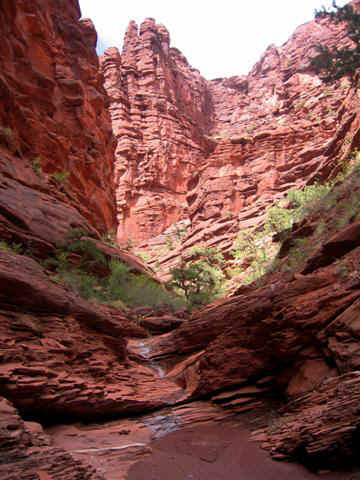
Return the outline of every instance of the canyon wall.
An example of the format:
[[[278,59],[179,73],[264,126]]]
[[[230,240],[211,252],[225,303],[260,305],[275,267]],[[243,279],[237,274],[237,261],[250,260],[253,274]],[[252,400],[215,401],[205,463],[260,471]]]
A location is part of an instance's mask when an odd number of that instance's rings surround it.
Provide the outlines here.
[[[10,241],[21,241],[38,250],[41,243],[46,251],[46,243],[59,241],[70,228],[82,226],[103,233],[116,228],[113,174],[113,156],[114,146],[109,115],[106,109],[106,96],[102,83],[96,52],[97,34],[90,20],[80,20],[80,9],[77,1],[20,0],[16,2],[6,1],[0,6],[0,25],[2,36],[0,51],[0,169],[1,186],[0,193],[0,221],[2,237]]]
[[[212,143],[203,135],[209,130],[213,117],[212,104],[206,82],[197,70],[190,67],[186,59],[177,49],[171,48],[169,34],[164,26],[155,24],[154,19],[147,19],[139,28],[131,21],[126,33],[122,55],[116,48],[108,49],[101,60],[106,89],[109,96],[113,129],[117,142],[115,157],[115,178],[119,228],[117,237],[122,244],[130,240],[138,244],[163,232],[167,227],[188,216],[186,196],[193,173],[200,168],[203,159],[212,148]]]
[[[5,0],[0,6],[0,300],[0,389],[2,397],[0,401],[0,442],[2,451],[0,478],[10,480],[20,479],[67,480],[78,478],[98,480],[104,477],[63,450],[54,447],[38,423],[24,422],[7,400],[12,400],[21,411],[21,415],[52,422],[73,416],[102,415],[129,408],[132,412],[154,403],[151,371],[145,368],[138,369],[128,357],[125,336],[146,336],[145,331],[123,316],[118,310],[88,302],[56,278],[56,270],[43,260],[54,261],[71,231],[86,231],[107,258],[120,258],[130,265],[131,270],[152,274],[151,270],[131,254],[105,244],[100,240],[100,236],[116,229],[115,192],[113,178],[113,161],[115,145],[103,82],[96,53],[97,34],[90,20],[80,20],[81,13],[77,0]],[[147,390],[136,396],[136,385]],[[167,402],[158,397],[159,406]]]
[[[234,295],[187,316],[162,315],[149,309],[136,311],[88,302],[60,282],[39,261],[54,253],[56,246],[73,227],[84,227],[93,237],[117,227],[120,242],[134,241],[147,247],[164,243],[164,232],[172,226],[192,222],[180,247],[162,260],[167,267],[190,247],[201,243],[229,249],[239,229],[261,223],[265,208],[290,188],[326,178],[337,171],[353,149],[360,148],[359,93],[345,78],[336,88],[326,87],[308,69],[307,57],[314,41],[326,41],[331,45],[346,41],[342,27],[318,21],[301,26],[283,47],[270,47],[248,76],[206,81],[169,42],[167,30],[148,18],[139,29],[131,22],[122,54],[109,48],[101,60],[101,75],[95,52],[96,35],[90,21],[81,19],[77,0],[4,1],[0,8],[0,27],[4,34],[0,48],[0,238],[11,246],[20,242],[24,254],[0,248],[0,394],[7,399],[0,402],[0,440],[9,457],[0,467],[0,478],[39,478],[43,479],[102,478],[96,472],[51,446],[39,425],[24,423],[8,401],[12,402],[23,417],[47,422],[95,420],[142,412],[205,397],[221,408],[232,408],[239,413],[265,403],[270,394],[291,400],[280,423],[258,433],[257,438],[275,458],[310,459],[322,466],[332,461],[335,466],[356,456],[355,444],[360,426],[358,410],[360,354],[359,347],[359,206],[360,178],[358,169],[336,186],[333,197],[295,227],[281,253],[285,263],[292,245],[307,239],[313,249],[302,251],[301,261],[296,270],[274,271],[259,289],[255,284],[238,290]],[[111,258],[121,257],[141,271],[153,273],[132,256],[98,242],[99,247]],[[163,332],[165,323],[175,330],[158,336],[150,334]],[[110,115],[116,140],[115,145],[110,126]]]
[[[176,48],[169,48],[169,35],[166,29],[147,18],[139,29],[132,21],[126,32],[123,53],[108,48],[101,60],[110,106],[114,133],[117,139],[115,178],[119,227],[118,238],[120,242],[135,244],[138,248],[150,251],[165,271],[173,265],[195,245],[217,246],[224,251],[230,250],[238,231],[262,223],[267,207],[282,197],[287,190],[327,178],[349,154],[354,147],[352,125],[355,116],[351,104],[350,84],[345,78],[339,87],[326,86],[309,69],[309,56],[315,53],[314,43],[327,43],[330,47],[348,42],[343,27],[320,19],[300,26],[282,47],[270,46],[248,75],[207,81],[189,64]]]

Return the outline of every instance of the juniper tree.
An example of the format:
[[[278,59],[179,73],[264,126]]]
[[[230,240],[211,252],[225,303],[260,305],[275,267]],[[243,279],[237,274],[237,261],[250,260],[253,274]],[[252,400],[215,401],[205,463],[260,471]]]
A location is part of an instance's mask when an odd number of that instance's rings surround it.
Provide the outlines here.
[[[220,294],[222,290],[222,284],[224,279],[224,275],[221,270],[224,263],[224,258],[222,254],[213,248],[195,247],[192,251],[189,260],[184,260],[176,267],[171,269],[172,279],[170,287],[178,290],[183,291],[184,295],[190,306],[200,305],[204,305],[210,302]]]
[[[356,12],[350,4],[340,7],[336,4],[336,0],[333,0],[333,5],[332,9],[327,9],[323,7],[322,10],[315,12],[315,18],[326,18],[335,24],[344,23],[346,27],[348,36],[353,42],[353,46],[345,46],[341,48],[335,47],[331,48],[322,44],[315,45],[318,54],[310,59],[310,67],[315,73],[319,74],[321,79],[326,83],[332,83],[345,76],[349,76],[353,82],[356,73],[360,65],[360,14]]]

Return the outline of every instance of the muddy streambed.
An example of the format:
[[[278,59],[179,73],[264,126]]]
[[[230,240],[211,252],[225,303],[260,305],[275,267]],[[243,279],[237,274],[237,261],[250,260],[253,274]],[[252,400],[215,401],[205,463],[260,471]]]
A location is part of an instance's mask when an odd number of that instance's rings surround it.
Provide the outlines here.
[[[92,465],[108,480],[243,480],[279,480],[283,479],[300,480],[325,479],[330,480],[360,480],[356,474],[325,473],[320,476],[311,473],[299,465],[272,461],[267,453],[263,451],[250,438],[249,423],[244,421],[244,416],[235,416],[208,402],[194,402],[190,404],[169,408],[140,417],[88,425],[80,424],[56,426],[47,429],[55,445],[61,447],[70,452],[76,458]]]
[[[199,401],[173,406],[146,415],[103,423],[62,425],[46,428],[47,432],[52,438],[55,445],[63,448],[72,454],[75,458],[92,465],[107,480],[279,480],[283,479],[300,480],[326,479],[331,480],[360,480],[357,474],[332,474],[325,473],[320,476],[311,473],[299,465],[272,461],[268,453],[263,451],[251,440],[251,436],[252,424],[264,420],[265,411],[254,417],[254,413],[236,416],[231,410],[226,410],[212,402]],[[162,388],[162,383],[167,381],[168,362],[152,359],[151,341],[131,339],[128,343],[129,353],[154,372],[154,388]],[[177,385],[179,402],[185,392]]]

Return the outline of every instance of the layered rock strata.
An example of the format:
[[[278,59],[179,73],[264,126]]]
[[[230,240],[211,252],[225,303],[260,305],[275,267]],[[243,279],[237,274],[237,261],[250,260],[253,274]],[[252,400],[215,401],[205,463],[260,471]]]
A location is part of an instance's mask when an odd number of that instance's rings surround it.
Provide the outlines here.
[[[9,242],[20,242],[26,255],[0,251],[0,394],[13,402],[23,415],[47,421],[90,419],[136,413],[208,396],[215,405],[209,410],[222,417],[220,408],[242,412],[263,404],[268,396],[280,393],[294,403],[288,405],[287,427],[261,433],[264,446],[280,457],[305,459],[318,465],[330,450],[336,465],[352,457],[358,436],[359,317],[359,172],[338,188],[335,202],[297,226],[280,253],[284,263],[292,245],[306,234],[316,251],[305,252],[302,263],[295,272],[268,275],[266,286],[241,289],[233,296],[194,313],[190,319],[173,316],[144,315],[89,303],[55,281],[36,259],[47,257],[72,228],[83,226],[93,238],[115,226],[111,178],[112,140],[94,48],[96,37],[90,21],[79,21],[80,12],[76,1],[22,1],[5,3],[0,9],[0,24],[7,37],[0,48],[1,142],[0,235]],[[320,21],[300,27],[292,39],[280,49],[270,48],[248,77],[205,81],[169,43],[168,31],[148,19],[139,30],[131,23],[121,57],[115,49],[107,50],[102,63],[117,146],[115,171],[120,241],[136,240],[148,242],[175,224],[184,226],[190,217],[193,227],[183,242],[183,249],[202,242],[227,248],[239,228],[260,223],[265,206],[292,186],[328,177],[353,148],[359,147],[358,94],[344,81],[337,90],[327,91],[303,61],[314,39],[342,43],[344,31]],[[0,469],[5,478],[98,478],[93,470],[48,447],[40,427],[33,425],[31,434],[6,400],[1,403],[0,439],[9,456]],[[152,274],[138,259],[98,242],[99,247],[108,257],[121,258],[138,270]],[[315,235],[322,216],[329,224],[322,237]],[[160,336],[147,338],[145,328],[155,334],[170,331]]]
[[[169,34],[164,26],[156,24],[153,19],[147,19],[139,28],[131,21],[126,33],[122,55],[116,48],[108,49],[101,60],[106,90],[109,96],[113,130],[117,141],[115,167],[115,177],[119,227],[118,234],[119,241],[125,243],[130,240],[137,243],[162,233],[167,227],[188,216],[186,197],[194,170],[198,170],[204,158],[214,146],[204,135],[209,130],[213,115],[212,104],[206,82],[199,72],[191,67],[183,55],[176,48],[170,48]]]
[[[2,33],[0,52],[0,223],[1,237],[11,241],[22,242],[32,248],[41,245],[41,249],[49,249],[46,243],[59,241],[70,228],[82,226],[95,229],[102,233],[115,229],[115,215],[113,173],[113,140],[109,116],[106,108],[106,97],[99,71],[95,47],[98,36],[90,20],[80,20],[80,9],[77,0],[63,1],[21,0],[17,2],[5,2],[0,9],[0,29]]]
[[[195,245],[217,246],[226,251],[231,249],[235,237],[242,229],[255,226],[263,221],[266,208],[284,195],[287,190],[327,178],[349,154],[354,147],[353,139],[358,121],[355,114],[357,97],[345,78],[337,88],[325,86],[310,70],[308,58],[314,51],[313,45],[320,42],[333,46],[348,42],[343,27],[320,19],[300,26],[289,40],[282,47],[270,46],[248,75],[208,81],[190,66],[178,50],[169,47],[169,35],[165,28],[148,18],[139,29],[133,22],[128,26],[122,54],[116,49],[107,49],[101,63],[105,78],[105,87],[109,95],[113,129],[117,139],[116,162],[116,184],[120,241],[150,250],[166,271]]]
[[[272,457],[279,460],[294,459],[307,462],[311,468],[324,469],[346,466],[350,467],[358,462],[359,411],[360,379],[360,371],[355,371],[336,378],[329,379],[320,385],[316,385],[313,391],[298,398],[287,407],[282,416],[274,420],[273,424],[267,429],[254,433],[254,439],[260,442],[263,447],[271,452]]]
[[[4,398],[0,398],[0,444],[1,448],[0,479],[5,480],[51,480],[71,480],[77,478],[85,480],[104,480],[103,476],[92,467],[73,458],[71,454],[53,446],[49,436],[45,434],[40,424],[32,422],[23,422],[15,408]]]
[[[0,7],[0,24],[3,40],[0,49],[0,182],[0,272],[1,335],[0,360],[1,393],[13,402],[23,412],[52,421],[56,415],[78,417],[112,415],[117,410],[133,410],[137,384],[148,389],[138,396],[142,408],[153,408],[151,383],[154,376],[151,369],[139,366],[139,382],[136,378],[137,363],[128,359],[125,337],[145,337],[147,332],[124,316],[121,311],[85,301],[69,288],[56,282],[53,271],[48,270],[38,261],[55,257],[75,229],[80,230],[83,241],[91,241],[107,259],[119,259],[127,263],[133,272],[143,273],[156,279],[152,270],[134,255],[103,243],[99,236],[116,228],[113,175],[113,161],[114,145],[109,115],[106,109],[107,102],[95,49],[97,36],[90,20],[80,20],[80,9],[77,1],[35,1],[7,2]],[[176,396],[179,389],[171,383],[168,387],[170,396]],[[79,255],[73,253],[74,267],[79,264]]]
[[[238,412],[248,411],[264,403],[269,396],[280,394],[287,401],[278,419],[256,437],[278,459],[299,459],[315,469],[331,466],[346,466],[348,462],[356,460],[359,425],[358,396],[358,373],[360,362],[358,314],[360,306],[359,260],[359,210],[358,197],[360,185],[359,172],[355,170],[347,179],[338,183],[332,192],[302,221],[283,245],[279,261],[287,268],[281,273],[276,269],[266,276],[262,287],[252,286],[240,288],[235,296],[204,308],[173,332],[151,339],[149,345],[152,359],[170,357],[182,352],[183,358],[167,375],[184,388],[188,399],[212,395],[213,401]],[[291,270],[291,247],[302,240],[297,267]]]
[[[129,320],[124,312],[87,302],[65,287],[51,280],[36,261],[25,256],[0,251],[0,280],[3,287],[0,293],[0,392],[26,414],[51,422],[56,419],[108,417],[119,413],[143,411],[166,405],[182,397],[182,389],[172,382],[164,379],[158,389],[154,387],[159,378],[149,366],[139,364],[139,359],[131,359],[126,348],[126,337],[143,337],[147,335],[146,331]]]

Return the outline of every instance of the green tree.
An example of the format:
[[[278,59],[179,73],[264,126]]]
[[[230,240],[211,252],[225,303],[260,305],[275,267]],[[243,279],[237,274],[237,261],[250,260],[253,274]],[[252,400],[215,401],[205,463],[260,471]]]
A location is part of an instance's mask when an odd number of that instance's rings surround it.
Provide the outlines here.
[[[176,267],[170,270],[173,278],[170,287],[182,291],[190,306],[197,305],[205,305],[221,294],[224,279],[224,275],[221,270],[224,262],[223,255],[215,249],[211,248],[196,247],[192,250],[190,259],[184,260]]]
[[[315,12],[315,18],[326,18],[335,24],[344,23],[346,27],[348,37],[352,40],[353,44],[351,47],[347,46],[341,48],[335,47],[331,49],[327,46],[322,44],[315,45],[318,54],[310,59],[310,67],[315,73],[319,74],[322,80],[327,83],[332,83],[340,79],[345,76],[349,76],[353,80],[358,68],[360,67],[360,14],[356,13],[350,4],[340,7],[337,5],[335,0],[333,0],[333,8],[328,10],[323,7],[322,10]]]
[[[170,287],[182,290],[188,302],[192,305],[202,305],[210,302],[213,296],[213,292],[216,285],[216,281],[210,270],[202,263],[199,262],[188,265],[182,264],[178,267],[172,269],[171,271],[173,278]]]

